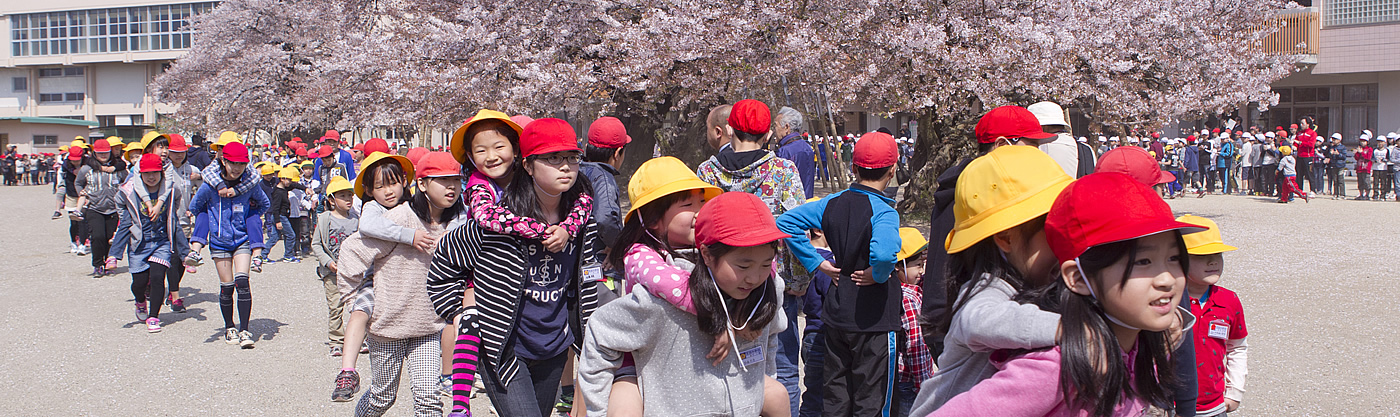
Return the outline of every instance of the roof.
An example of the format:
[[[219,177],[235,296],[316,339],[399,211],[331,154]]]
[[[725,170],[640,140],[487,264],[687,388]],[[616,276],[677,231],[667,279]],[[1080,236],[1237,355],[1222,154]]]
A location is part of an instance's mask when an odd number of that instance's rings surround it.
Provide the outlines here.
[[[71,119],[46,117],[0,117],[0,121],[7,120],[16,120],[21,123],[44,124],[57,124],[78,126],[93,127],[99,126],[97,122],[91,121]]]

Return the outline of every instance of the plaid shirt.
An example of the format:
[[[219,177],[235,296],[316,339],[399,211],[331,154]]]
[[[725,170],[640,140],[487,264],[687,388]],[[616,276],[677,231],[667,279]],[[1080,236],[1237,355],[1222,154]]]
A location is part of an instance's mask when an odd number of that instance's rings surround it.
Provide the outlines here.
[[[903,295],[903,305],[904,313],[902,322],[907,334],[906,344],[900,353],[899,368],[899,382],[910,382],[921,383],[926,380],[932,378],[935,368],[934,360],[928,348],[923,342],[918,321],[918,315],[921,308],[922,292],[920,286],[901,283]]]

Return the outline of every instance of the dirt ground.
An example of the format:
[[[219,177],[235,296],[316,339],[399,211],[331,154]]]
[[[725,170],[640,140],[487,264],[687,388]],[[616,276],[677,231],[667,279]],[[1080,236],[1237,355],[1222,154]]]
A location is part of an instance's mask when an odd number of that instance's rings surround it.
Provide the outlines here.
[[[0,415],[172,416],[177,415],[350,415],[354,403],[330,403],[329,396],[340,360],[327,357],[325,299],[312,262],[270,265],[252,277],[254,350],[241,350],[220,340],[222,321],[217,302],[218,279],[209,265],[184,280],[187,313],[164,313],[165,331],[149,335],[133,316],[130,276],[123,273],[99,279],[89,278],[90,260],[66,252],[67,220],[48,220],[55,204],[48,187],[0,187],[0,243],[7,265],[0,274],[0,305],[6,306],[0,334],[8,335],[0,346],[0,374],[7,375],[11,385],[0,398]],[[1250,336],[1248,391],[1238,416],[1396,415],[1396,382],[1400,377],[1399,334],[1393,322],[1400,307],[1389,299],[1398,289],[1394,250],[1400,231],[1400,203],[1318,200],[1282,205],[1263,198],[1230,196],[1170,200],[1175,211],[1210,217],[1221,224],[1226,242],[1242,249],[1226,254],[1227,266],[1222,284],[1238,292],[1244,303]],[[398,402],[388,415],[410,416],[412,402],[405,377]],[[368,385],[368,357],[362,357],[358,365]],[[487,415],[484,396],[476,400],[478,415]]]

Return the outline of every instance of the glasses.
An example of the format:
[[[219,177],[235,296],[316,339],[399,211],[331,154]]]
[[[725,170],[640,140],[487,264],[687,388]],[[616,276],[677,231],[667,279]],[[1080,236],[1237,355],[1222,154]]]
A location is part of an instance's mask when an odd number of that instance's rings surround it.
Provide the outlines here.
[[[544,162],[550,165],[557,166],[566,163],[573,165],[581,164],[582,158],[580,154],[570,154],[566,155],[556,154],[552,154],[548,156],[538,156],[532,157],[536,160]]]

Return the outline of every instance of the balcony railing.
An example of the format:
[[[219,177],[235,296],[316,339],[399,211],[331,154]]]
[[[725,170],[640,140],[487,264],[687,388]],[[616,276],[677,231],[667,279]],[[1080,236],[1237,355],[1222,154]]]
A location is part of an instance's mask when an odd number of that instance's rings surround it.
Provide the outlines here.
[[[1299,9],[1282,11],[1271,21],[1270,25],[1277,25],[1277,31],[1263,39],[1257,47],[1268,53],[1284,55],[1314,55],[1318,54],[1319,24],[1319,15],[1316,8]],[[1273,27],[1266,27],[1259,30],[1273,29]]]

